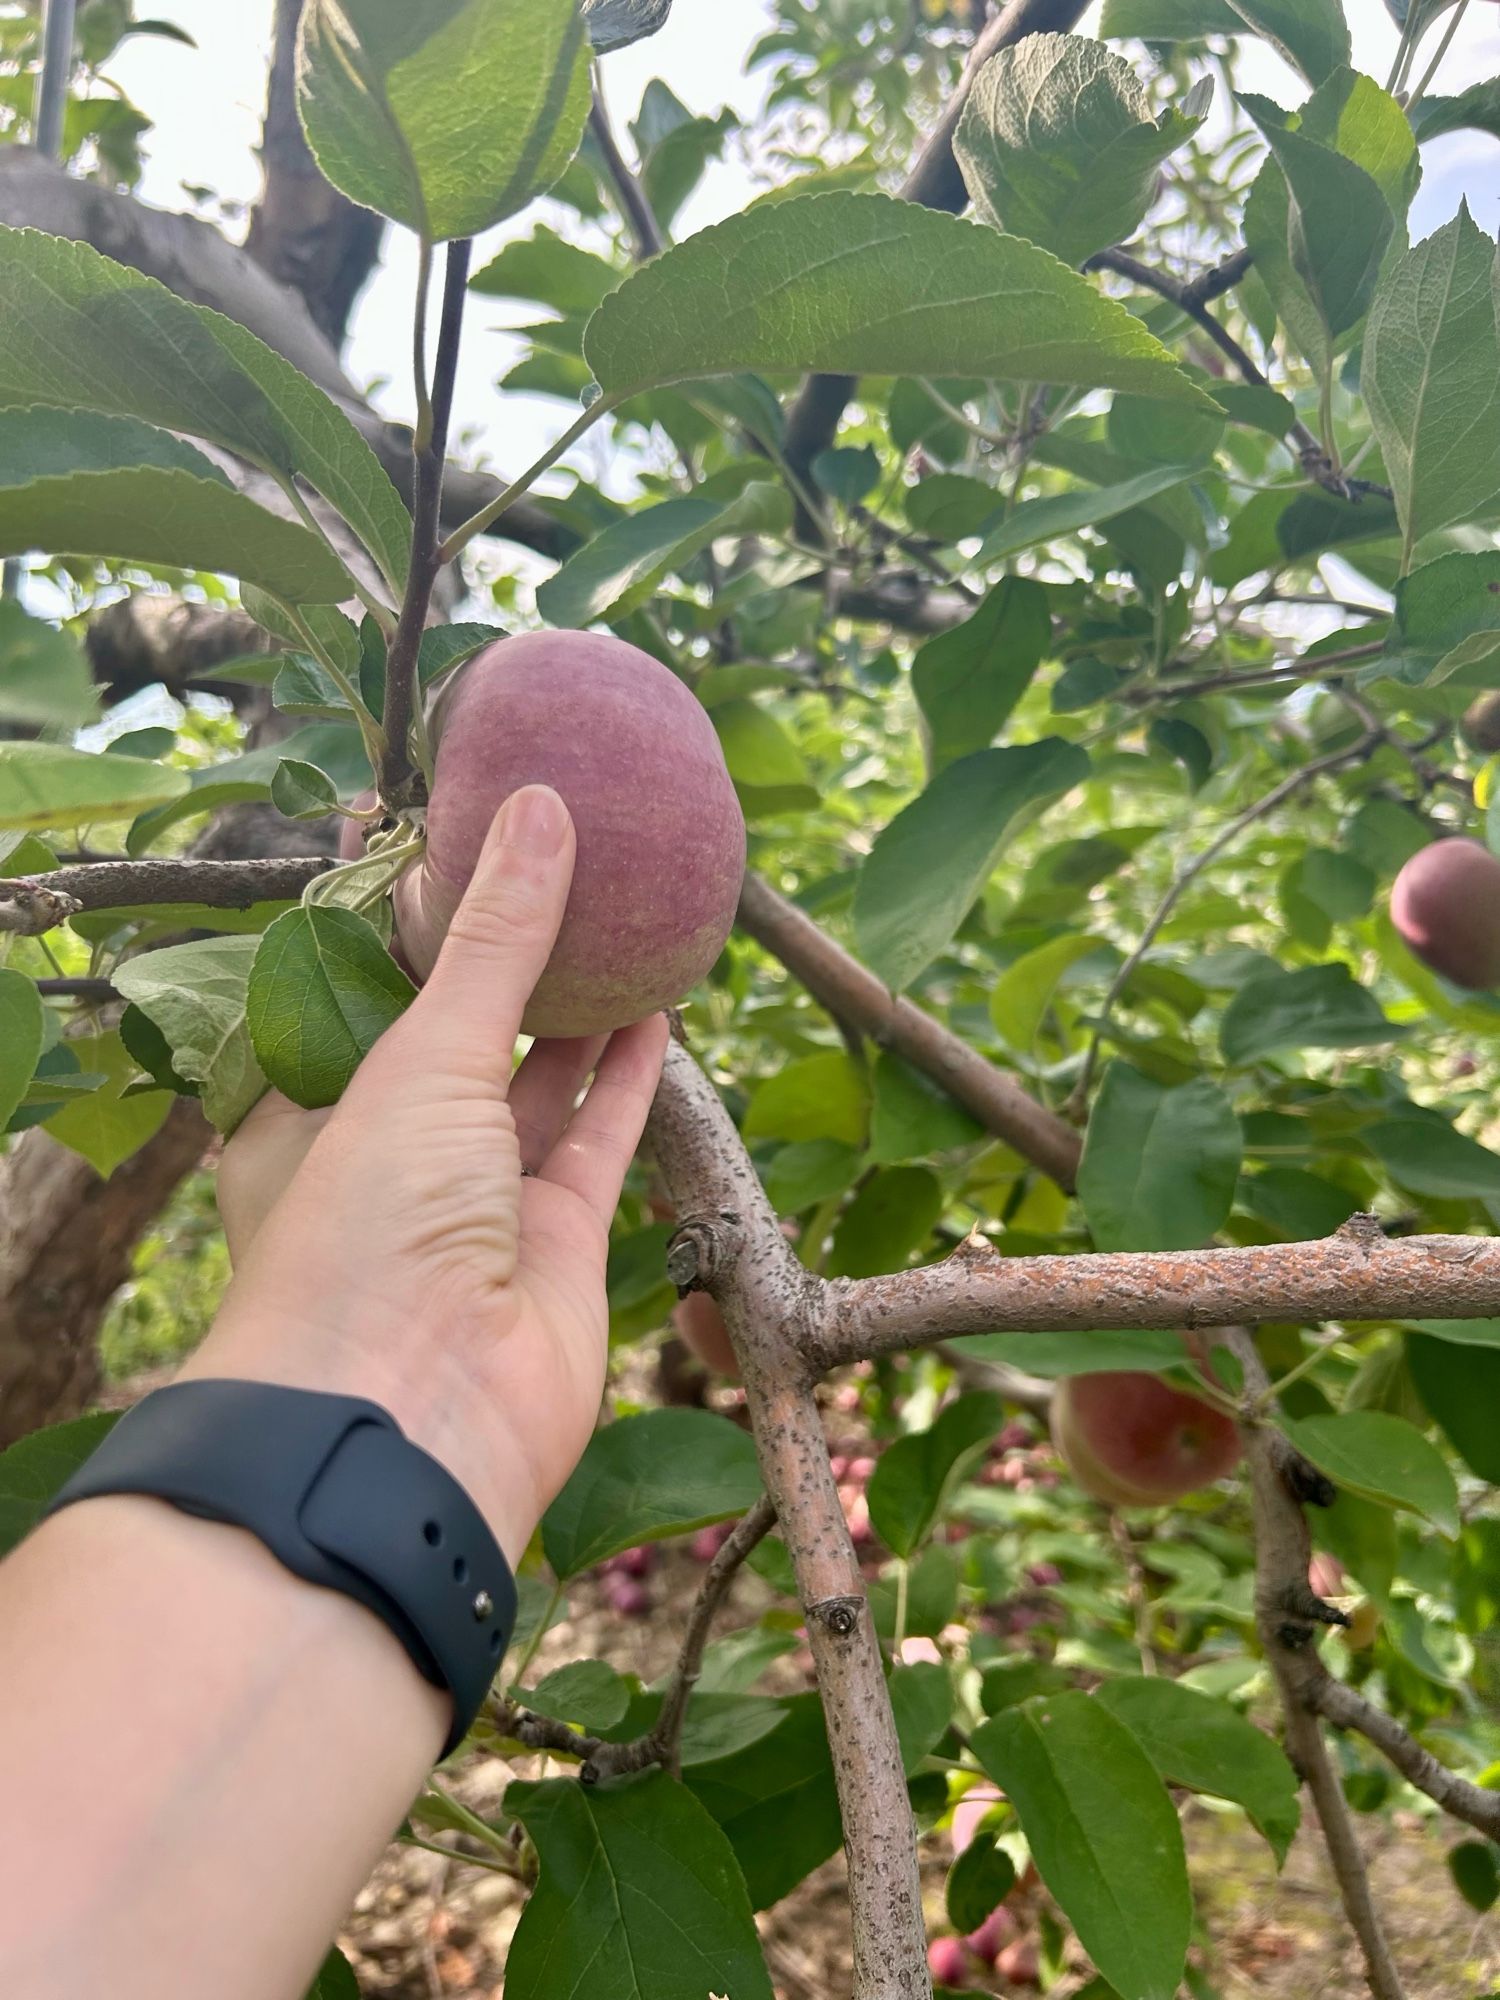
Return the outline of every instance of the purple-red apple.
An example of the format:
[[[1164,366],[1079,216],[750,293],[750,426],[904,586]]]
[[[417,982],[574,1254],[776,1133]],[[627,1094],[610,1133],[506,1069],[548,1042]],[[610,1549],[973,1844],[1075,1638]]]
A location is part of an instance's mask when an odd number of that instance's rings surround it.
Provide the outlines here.
[[[1210,1484],[1227,1474],[1240,1460],[1240,1441],[1229,1416],[1150,1373],[1107,1372],[1066,1378],[1055,1389],[1052,1404],[1053,1439],[1079,1487],[1110,1505],[1159,1505]]]
[[[1469,990],[1487,990],[1500,986],[1500,860],[1476,839],[1448,838],[1431,843],[1409,859],[1398,874],[1391,895],[1391,918],[1402,940],[1417,958],[1453,983]]]

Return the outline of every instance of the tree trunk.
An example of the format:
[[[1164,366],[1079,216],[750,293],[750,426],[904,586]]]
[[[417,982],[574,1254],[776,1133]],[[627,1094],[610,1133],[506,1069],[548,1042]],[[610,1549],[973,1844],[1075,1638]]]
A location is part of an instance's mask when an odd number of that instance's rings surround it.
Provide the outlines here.
[[[0,1448],[39,1427],[79,1414],[92,1400],[101,1381],[96,1340],[101,1316],[115,1291],[129,1275],[132,1246],[187,1173],[200,1162],[211,1135],[196,1100],[178,1099],[158,1133],[108,1178],[39,1129],[23,1135],[0,1160]]]

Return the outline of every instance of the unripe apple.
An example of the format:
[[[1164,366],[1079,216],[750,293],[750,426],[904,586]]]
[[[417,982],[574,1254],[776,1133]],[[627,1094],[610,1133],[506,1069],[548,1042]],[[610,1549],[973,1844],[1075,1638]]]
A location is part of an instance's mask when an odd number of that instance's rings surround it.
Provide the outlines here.
[[[1407,861],[1396,878],[1391,897],[1391,918],[1404,943],[1417,958],[1456,985],[1475,991],[1500,987],[1500,860],[1476,839],[1448,838],[1431,843]]]
[[[719,1374],[738,1379],[739,1366],[721,1311],[714,1299],[707,1292],[690,1292],[680,1299],[672,1312],[672,1321],[677,1332],[706,1367]]]
[[[1472,747],[1486,754],[1492,754],[1500,750],[1500,690],[1489,690],[1476,697],[1464,714],[1460,725],[1463,736]]]
[[[1109,1372],[1065,1378],[1057,1384],[1052,1403],[1053,1438],[1079,1487],[1109,1505],[1158,1505],[1215,1482],[1239,1463],[1240,1441],[1230,1417],[1151,1373]]]
[[[935,1983],[957,1990],[967,1990],[972,1986],[974,1967],[965,1950],[963,1942],[955,1937],[944,1937],[932,1941],[928,1953],[929,1968]]]
[[[571,1037],[608,1032],[677,1002],[713,966],[733,921],[744,869],[746,830],[712,722],[683,682],[651,656],[606,633],[544,631],[505,638],[475,656],[446,691],[433,717],[436,755],[424,860],[396,885],[396,922],[404,950],[422,978],[430,972],[498,807],[517,789],[535,782],[552,786],[570,809],[577,835],[577,863],[562,929],[522,1022],[526,1033]]]

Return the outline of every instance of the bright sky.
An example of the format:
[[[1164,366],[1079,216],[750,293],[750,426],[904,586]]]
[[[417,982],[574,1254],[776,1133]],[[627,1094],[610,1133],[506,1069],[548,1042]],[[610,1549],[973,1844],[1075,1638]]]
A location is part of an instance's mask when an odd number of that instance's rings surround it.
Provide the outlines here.
[[[142,191],[147,199],[166,208],[187,206],[183,183],[208,185],[229,201],[250,202],[259,187],[254,149],[260,126],[272,0],[163,0],[153,9],[193,34],[197,50],[151,38],[128,42],[109,67],[156,126],[146,139],[149,161]],[[763,73],[744,74],[747,51],[769,22],[769,0],[677,0],[668,24],[655,37],[606,58],[605,85],[617,129],[623,132],[649,78],[661,75],[691,111],[711,113],[726,103],[751,120],[764,95]],[[512,472],[531,460],[567,418],[555,398],[497,397],[493,384],[518,358],[519,344],[490,329],[532,318],[527,308],[482,299],[470,310],[455,416],[495,466]],[[381,384],[377,400],[395,416],[411,416],[406,376],[414,260],[412,238],[392,229],[384,262],[358,306],[346,362],[357,381]],[[1426,175],[1411,220],[1417,239],[1448,218],[1465,192],[1479,223],[1493,233],[1500,222],[1500,173],[1493,138],[1460,132],[1424,148]],[[1500,20],[1494,7],[1472,8],[1433,88],[1453,91],[1500,69]],[[678,222],[679,236],[738,210],[751,192],[745,167],[732,156],[709,173]],[[1382,0],[1345,0],[1358,66],[1384,82],[1398,37]],[[1244,83],[1292,106],[1306,88],[1263,44],[1246,43],[1256,54],[1244,66]],[[535,210],[476,245],[476,269],[508,234],[529,233]],[[1093,30],[1097,11],[1092,8],[1081,31]]]

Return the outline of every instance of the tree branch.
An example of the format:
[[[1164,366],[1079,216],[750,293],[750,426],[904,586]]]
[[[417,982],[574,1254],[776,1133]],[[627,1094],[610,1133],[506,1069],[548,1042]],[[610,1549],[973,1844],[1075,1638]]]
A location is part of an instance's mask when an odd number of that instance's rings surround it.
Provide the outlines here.
[[[684,1049],[670,1048],[649,1127],[650,1141],[681,1223],[668,1266],[682,1288],[705,1287],[719,1302],[739,1360],[763,1475],[793,1564],[818,1677],[844,1828],[853,1934],[855,2000],[910,2000],[929,1991],[924,1924],[910,1808],[883,1661],[831,1467],[806,1359],[821,1283],[798,1263],[780,1229],[733,1123],[707,1078]]]
[[[246,909],[261,901],[295,900],[311,881],[337,864],[330,855],[220,861],[193,858],[113,861],[60,868],[45,875],[0,880],[0,933],[36,937],[79,912],[155,904],[199,904],[228,909]]]
[[[1330,1675],[1321,1676],[1308,1692],[1317,1711],[1336,1727],[1361,1733],[1386,1756],[1395,1768],[1413,1785],[1453,1817],[1468,1824],[1493,1841],[1500,1842],[1500,1791],[1477,1785],[1454,1774],[1427,1750],[1394,1718],[1379,1710],[1354,1688]]]
[[[1309,1241],[1184,1252],[1135,1252],[1006,1258],[981,1239],[969,1239],[941,1263],[865,1279],[829,1281],[810,1354],[821,1369],[986,1331],[1115,1330],[1168,1326],[1219,1327],[1255,1318],[1273,1321],[1397,1319],[1412,1317],[1485,1317],[1500,1313],[1500,1239],[1477,1236],[1384,1237],[1375,1218],[1355,1216],[1331,1237]]]
[[[1288,1755],[1312,1795],[1345,1912],[1365,1958],[1366,1976],[1374,2000],[1404,2000],[1404,1990],[1372,1899],[1367,1873],[1343,1794],[1307,1690],[1326,1674],[1316,1650],[1317,1631],[1328,1615],[1307,1580],[1312,1543],[1302,1505],[1295,1492],[1295,1457],[1283,1436],[1263,1422],[1243,1424],[1241,1432],[1250,1479],[1255,1538],[1257,1627],[1281,1697]],[[1265,1398],[1271,1385],[1251,1334],[1244,1326],[1236,1326],[1227,1341],[1242,1365],[1247,1397]]]
[[[952,140],[976,74],[993,55],[1037,32],[1069,32],[1086,12],[1087,0],[1008,0],[973,43],[958,87],[945,107],[899,191],[901,198],[925,207],[960,214],[970,199],[953,153]],[[808,377],[789,411],[783,449],[787,461],[798,476],[805,478],[813,458],[832,441],[856,381],[851,376],[816,374]]]
[[[740,927],[782,962],[832,1014],[919,1068],[983,1125],[1066,1188],[1072,1187],[1081,1150],[1078,1134],[967,1043],[906,998],[893,995],[878,978],[826,935],[808,916],[756,875],[746,874],[737,917]]]

